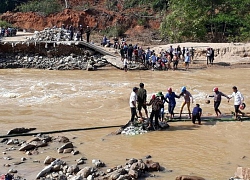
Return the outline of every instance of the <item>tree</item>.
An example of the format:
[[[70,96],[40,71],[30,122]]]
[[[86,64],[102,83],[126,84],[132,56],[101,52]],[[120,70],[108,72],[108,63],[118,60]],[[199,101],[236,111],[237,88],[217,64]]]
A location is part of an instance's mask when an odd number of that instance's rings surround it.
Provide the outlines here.
[[[22,3],[24,3],[28,1],[29,0],[1,0],[0,3],[0,13],[4,13],[8,11],[13,11],[16,7],[17,6],[21,4]]]
[[[178,1],[170,1],[170,6],[169,8],[170,14],[166,16],[161,24],[160,30],[163,37],[167,36],[170,42],[180,42],[189,39],[191,36],[195,39],[201,39],[204,35],[206,31],[205,30],[204,23],[205,19],[204,12],[204,6],[202,6],[202,2],[196,0],[195,4],[193,0],[180,0]]]
[[[170,1],[170,13],[165,17],[160,29],[162,36],[167,36],[170,41],[195,40],[204,40],[204,38],[208,38],[214,41],[227,41],[229,36],[240,40],[250,38],[250,33],[249,35],[250,27],[250,9],[248,8],[250,5],[250,0],[209,0],[211,1],[203,0],[204,1],[196,0],[179,0],[177,1]]]

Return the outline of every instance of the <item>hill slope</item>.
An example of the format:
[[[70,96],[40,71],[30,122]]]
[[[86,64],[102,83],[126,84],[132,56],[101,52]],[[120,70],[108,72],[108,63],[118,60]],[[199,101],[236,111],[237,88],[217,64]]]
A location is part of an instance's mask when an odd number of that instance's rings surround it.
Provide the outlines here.
[[[123,10],[123,4],[119,3],[114,7],[110,8],[107,4],[106,0],[85,1],[83,0],[71,0],[69,4],[70,8],[65,9],[61,12],[53,14],[47,16],[43,16],[38,13],[30,12],[25,13],[17,12],[7,12],[1,15],[0,19],[8,22],[21,29],[25,29],[29,31],[42,30],[47,27],[52,27],[54,26],[61,27],[62,24],[67,25],[72,25],[77,28],[79,25],[83,25],[83,27],[89,26],[93,29],[98,32],[109,29],[119,29],[129,36],[138,37],[136,38],[143,39],[146,35],[146,39],[150,39],[154,38],[153,36],[157,35],[161,20],[149,7],[134,8]],[[64,1],[61,1],[62,5],[64,5]],[[114,37],[116,35],[113,33]]]

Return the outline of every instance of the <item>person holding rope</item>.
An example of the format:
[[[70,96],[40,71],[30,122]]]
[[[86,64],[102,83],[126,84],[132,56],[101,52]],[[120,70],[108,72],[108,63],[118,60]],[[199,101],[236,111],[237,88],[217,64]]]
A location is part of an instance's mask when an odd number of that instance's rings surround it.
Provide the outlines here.
[[[221,97],[223,96],[227,98],[229,100],[230,98],[226,95],[218,90],[218,87],[216,87],[213,89],[214,95],[210,95],[207,97],[214,97],[214,108],[217,118],[220,114],[221,116],[221,110],[220,112],[219,108],[221,101]]]
[[[165,95],[166,102],[168,103],[168,111],[170,115],[169,119],[171,120],[174,116],[174,109],[176,105],[176,101],[175,98],[180,98],[180,96],[176,95],[175,92],[173,92],[171,87],[169,87],[167,91],[169,92]]]
[[[160,106],[159,121],[164,122],[164,116],[165,112],[164,105],[165,102],[169,103],[167,99],[166,100],[162,92],[161,91],[157,93],[157,95],[161,100],[161,101],[164,103],[160,105]]]
[[[240,106],[244,103],[244,99],[243,95],[239,92],[236,86],[233,86],[233,88],[232,86],[233,92],[231,96],[229,96],[229,100],[230,99],[234,97],[234,101],[235,115],[235,119],[239,118],[238,117],[239,113],[243,115],[246,113],[244,113],[239,110]]]
[[[135,117],[137,117],[136,108],[137,97],[138,87],[134,87],[132,93],[131,91],[130,99],[129,103],[131,111],[131,117],[130,122],[133,123],[134,123]]]
[[[140,87],[137,93],[138,101],[137,99],[138,105],[138,107],[139,115],[141,119],[142,121],[143,119],[141,109],[142,111],[142,107],[143,108],[145,112],[146,117],[148,120],[148,111],[146,105],[147,96],[147,92],[145,88],[144,87],[144,83],[140,83],[139,85]]]
[[[158,130],[159,126],[159,122],[158,120],[160,112],[161,105],[163,105],[163,103],[161,99],[159,98],[160,96],[160,94],[154,95],[156,94],[153,94],[151,99],[149,103],[146,103],[147,106],[151,106],[152,104],[152,110],[150,115],[150,119],[149,126],[148,125],[147,129],[152,130],[152,129],[154,130]],[[153,124],[153,118],[155,118],[154,127]]]
[[[179,119],[180,118],[181,120],[181,116],[184,106],[187,104],[188,111],[190,120],[191,118],[190,103],[191,98],[192,100],[192,104],[193,102],[193,98],[190,92],[186,90],[186,87],[184,86],[181,88],[181,92],[179,96],[183,96],[184,97],[184,101],[181,106],[180,113]]]

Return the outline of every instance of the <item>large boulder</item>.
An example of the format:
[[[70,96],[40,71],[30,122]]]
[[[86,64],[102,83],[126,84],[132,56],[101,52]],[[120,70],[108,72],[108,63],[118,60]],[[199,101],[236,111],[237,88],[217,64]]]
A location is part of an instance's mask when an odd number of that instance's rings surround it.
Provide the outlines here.
[[[235,173],[235,177],[238,178],[246,180],[250,179],[250,168],[238,167],[237,168],[237,169]]]
[[[37,128],[27,128],[21,127],[23,128],[15,128],[11,130],[7,133],[9,135],[14,134],[18,134],[27,133],[27,132],[35,130]]]

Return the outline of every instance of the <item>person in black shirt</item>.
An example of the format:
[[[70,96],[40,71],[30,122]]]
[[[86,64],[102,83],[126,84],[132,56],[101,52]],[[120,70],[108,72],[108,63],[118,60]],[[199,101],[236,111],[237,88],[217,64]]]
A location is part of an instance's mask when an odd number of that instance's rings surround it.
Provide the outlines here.
[[[141,113],[142,107],[145,111],[146,118],[148,118],[148,113],[146,105],[147,96],[147,92],[145,88],[144,90],[144,84],[142,83],[139,84],[140,87],[137,93],[138,109],[140,118],[142,119],[142,111]]]
[[[91,30],[89,26],[87,26],[86,32],[87,42],[89,42],[89,41]]]

